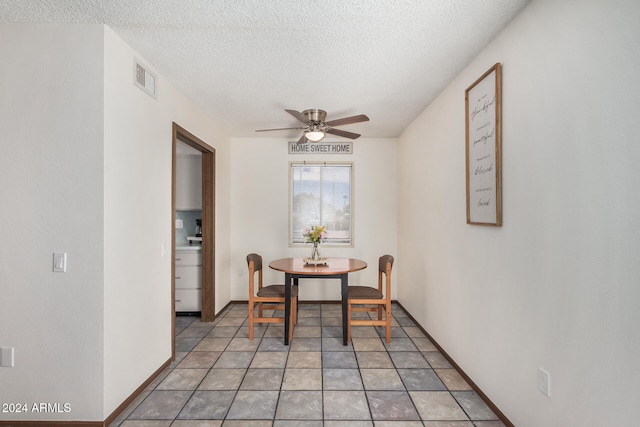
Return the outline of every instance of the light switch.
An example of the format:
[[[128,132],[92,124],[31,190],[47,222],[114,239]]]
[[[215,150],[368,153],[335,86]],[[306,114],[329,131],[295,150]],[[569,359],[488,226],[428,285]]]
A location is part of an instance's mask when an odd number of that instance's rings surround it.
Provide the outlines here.
[[[1,348],[0,351],[0,366],[3,367],[14,367],[14,350],[13,346],[8,348]]]
[[[181,219],[176,219],[175,222],[175,228],[178,229],[182,229],[183,227],[183,220]]]
[[[53,272],[66,272],[67,266],[67,253],[54,253],[53,256]]]

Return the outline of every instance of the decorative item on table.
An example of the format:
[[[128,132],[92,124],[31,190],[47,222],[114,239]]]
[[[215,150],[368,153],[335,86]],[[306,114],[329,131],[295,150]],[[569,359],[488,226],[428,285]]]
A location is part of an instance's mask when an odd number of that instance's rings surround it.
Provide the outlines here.
[[[327,258],[320,257],[319,249],[319,245],[322,240],[326,238],[326,227],[318,225],[308,227],[304,230],[303,235],[305,238],[306,242],[313,244],[312,253],[310,257],[304,259],[305,263],[310,264],[318,265],[319,264],[326,264]]]

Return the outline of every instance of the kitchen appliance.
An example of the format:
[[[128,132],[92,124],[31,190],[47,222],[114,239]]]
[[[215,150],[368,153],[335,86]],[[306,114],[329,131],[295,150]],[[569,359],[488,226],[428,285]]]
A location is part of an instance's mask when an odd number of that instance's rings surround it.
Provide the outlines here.
[[[194,242],[197,244],[202,244],[202,220],[200,219],[196,219],[195,222],[196,222],[195,231],[195,236],[187,236],[187,240],[191,246]]]

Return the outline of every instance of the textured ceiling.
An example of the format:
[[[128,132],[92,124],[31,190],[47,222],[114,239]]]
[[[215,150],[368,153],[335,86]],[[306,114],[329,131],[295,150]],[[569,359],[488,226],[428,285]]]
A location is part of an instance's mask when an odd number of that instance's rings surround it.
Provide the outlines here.
[[[296,138],[297,132],[283,131],[255,134],[254,129],[297,126],[299,122],[283,110],[325,109],[329,120],[363,113],[369,116],[370,122],[345,126],[340,129],[360,133],[365,137],[396,137],[497,34],[501,29],[525,7],[528,0],[66,0],[0,0],[0,22],[24,22],[105,23],[183,93],[211,115],[229,136],[241,137],[266,136]]]

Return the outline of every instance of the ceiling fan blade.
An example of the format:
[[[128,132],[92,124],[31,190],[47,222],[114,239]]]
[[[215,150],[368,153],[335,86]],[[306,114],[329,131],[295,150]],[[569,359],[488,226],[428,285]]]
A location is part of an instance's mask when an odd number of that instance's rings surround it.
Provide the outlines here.
[[[293,110],[286,109],[284,110],[293,116],[300,121],[304,123],[305,123],[307,122],[307,118],[300,112]]]
[[[332,127],[362,122],[367,121],[369,121],[369,119],[366,115],[362,114],[360,115],[359,115],[333,120],[326,122],[327,125]]]
[[[362,135],[355,133],[337,129],[336,129],[331,128],[326,130],[326,133],[348,138],[352,139],[356,139],[360,137]]]
[[[257,132],[273,131],[284,130],[299,130],[306,129],[306,127],[291,127],[287,128],[280,128],[266,129],[254,130]]]
[[[304,134],[303,134],[300,139],[295,143],[298,144],[304,144],[308,142],[308,141]]]

